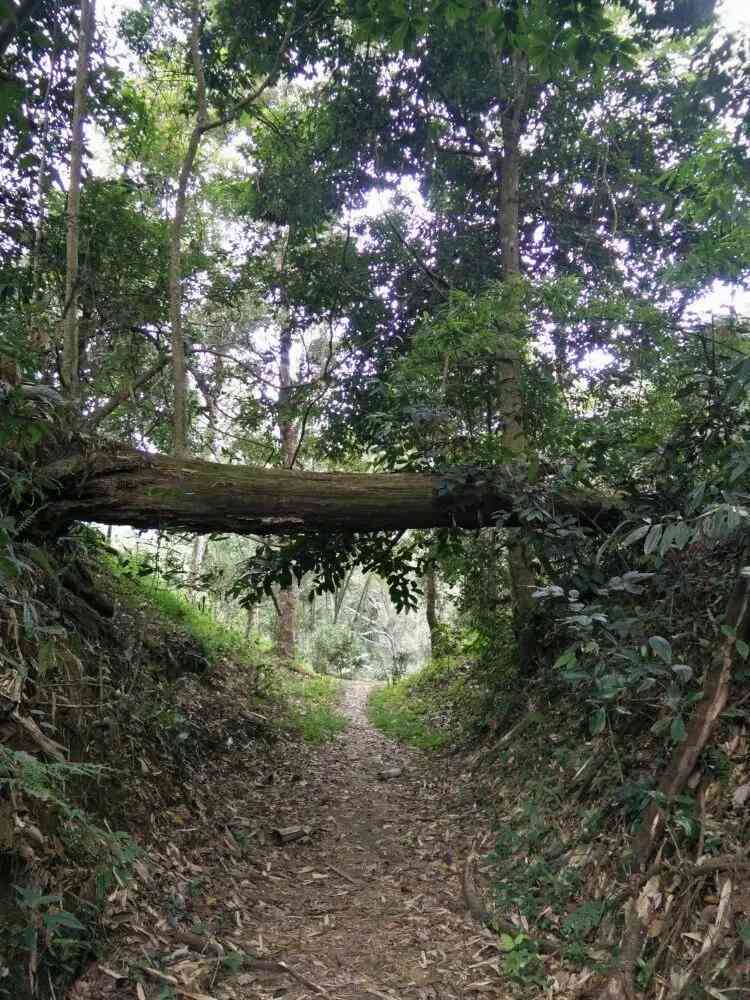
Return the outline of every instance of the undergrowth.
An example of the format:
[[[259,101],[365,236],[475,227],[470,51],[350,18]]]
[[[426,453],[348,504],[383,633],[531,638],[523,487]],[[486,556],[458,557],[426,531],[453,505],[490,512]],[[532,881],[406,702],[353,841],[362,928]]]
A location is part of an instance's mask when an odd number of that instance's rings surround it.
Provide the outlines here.
[[[111,830],[108,823],[77,805],[82,783],[106,779],[106,768],[91,764],[42,762],[38,757],[0,745],[0,788],[10,793],[9,804],[0,799],[0,844],[4,849],[0,883],[0,997],[16,998],[26,995],[27,982],[33,994],[43,976],[64,982],[72,978],[85,962],[99,954],[101,933],[99,923],[107,896],[114,887],[126,884],[140,849],[129,833]],[[41,891],[44,876],[40,872],[24,886],[24,863],[39,866],[49,839],[54,838],[65,866],[46,858],[45,865],[49,891]],[[88,873],[88,882],[75,893],[68,886],[70,873],[77,869]],[[13,816],[7,805],[22,801],[29,807],[23,817]]]
[[[404,678],[391,686],[376,689],[370,697],[368,709],[370,720],[376,727],[397,740],[426,749],[437,749],[457,742],[474,741],[486,728],[494,729],[498,718],[507,715],[513,703],[518,662],[517,650],[509,616],[494,614],[490,640],[473,627],[441,627],[438,643],[440,654],[419,671]]]
[[[87,963],[101,954],[106,933],[103,915],[113,888],[125,887],[141,847],[152,834],[153,818],[181,805],[185,777],[215,755],[228,755],[243,747],[263,761],[279,737],[321,743],[335,736],[347,723],[336,710],[339,686],[332,678],[290,673],[253,639],[212,617],[136,559],[107,552],[99,533],[83,528],[56,545],[0,543],[9,571],[0,581],[0,674],[7,685],[15,669],[22,675],[17,715],[27,721],[26,728],[8,723],[0,749],[0,997],[60,996]],[[76,591],[60,584],[72,578]]]
[[[184,592],[175,589],[160,579],[147,559],[131,554],[121,553],[109,560],[110,567],[123,588],[126,595],[140,594],[159,615],[168,621],[185,628],[202,646],[208,659],[215,660],[225,656],[247,663],[259,664],[262,660],[260,648],[256,640],[247,637],[240,631],[219,621],[208,611],[191,602]]]
[[[456,675],[456,665],[446,658],[431,664],[419,672],[409,676],[391,686],[375,688],[368,701],[368,715],[371,722],[384,733],[402,742],[424,749],[436,749],[448,745],[456,738],[458,731],[455,723],[445,710],[451,703],[451,695],[455,695],[462,685],[462,678]]]
[[[348,722],[336,709],[340,687],[334,678],[312,674],[308,678],[300,672],[292,673],[275,663],[270,652],[261,648],[256,640],[245,636],[242,632],[215,619],[211,613],[193,604],[185,594],[171,587],[159,578],[147,561],[136,556],[120,554],[113,560],[118,578],[131,596],[138,593],[164,619],[186,630],[201,646],[210,665],[221,658],[229,658],[238,666],[249,668],[248,678],[265,697],[283,701],[283,728],[314,744],[324,743],[346,728]]]
[[[281,690],[291,703],[287,715],[287,725],[292,731],[297,732],[308,742],[318,744],[328,741],[347,728],[349,721],[336,710],[340,695],[340,682],[331,677],[316,675],[312,675],[308,678],[298,674],[291,674],[279,681]]]

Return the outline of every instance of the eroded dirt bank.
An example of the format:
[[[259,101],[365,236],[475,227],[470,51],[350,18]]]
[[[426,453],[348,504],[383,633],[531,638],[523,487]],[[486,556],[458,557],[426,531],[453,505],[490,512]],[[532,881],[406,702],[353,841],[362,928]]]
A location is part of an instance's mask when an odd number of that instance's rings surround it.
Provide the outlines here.
[[[364,713],[369,684],[348,683],[343,706],[352,724],[333,741],[319,748],[286,743],[276,745],[265,769],[253,748],[213,758],[185,785],[185,807],[174,812],[171,833],[137,865],[138,881],[113,893],[106,919],[119,930],[115,951],[91,967],[70,993],[71,1000],[168,996],[244,1000],[278,997],[299,1000],[325,995],[343,1000],[372,997],[442,1000],[507,997],[499,972],[496,940],[468,915],[460,886],[463,862],[473,845],[486,850],[491,841],[488,817],[477,807],[458,758],[438,758],[398,746],[370,726]],[[309,827],[309,835],[282,845],[273,830],[296,826]],[[242,965],[233,948],[256,958]]]

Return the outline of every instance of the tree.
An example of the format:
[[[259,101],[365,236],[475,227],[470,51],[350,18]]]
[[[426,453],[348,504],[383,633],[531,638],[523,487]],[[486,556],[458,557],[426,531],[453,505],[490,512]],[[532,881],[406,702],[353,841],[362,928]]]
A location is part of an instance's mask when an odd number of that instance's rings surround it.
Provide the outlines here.
[[[431,650],[434,657],[439,654],[439,631],[440,625],[437,610],[437,575],[433,565],[425,573],[424,583],[425,612],[430,636]]]
[[[68,446],[68,456],[39,467],[39,474],[50,490],[45,509],[46,523],[62,528],[77,519],[142,527],[178,527],[198,532],[229,531],[262,535],[325,529],[362,532],[443,526],[477,527],[481,516],[488,522],[499,509],[509,514],[511,523],[519,523],[525,499],[516,480],[496,484],[448,483],[439,476],[405,473],[322,473],[223,465],[192,459],[181,462],[112,443],[93,448],[83,440],[79,448]],[[620,524],[628,509],[618,497],[606,498],[584,490],[550,492],[550,498],[557,511],[603,527]]]
[[[81,0],[80,16],[78,64],[75,87],[67,207],[67,235],[65,301],[63,316],[63,346],[62,381],[68,395],[75,404],[79,394],[79,340],[78,317],[79,212],[83,154],[84,126],[87,104],[92,43],[95,27],[95,0]]]
[[[249,112],[279,77],[285,56],[297,29],[297,8],[294,4],[288,13],[277,50],[269,68],[263,70],[260,82],[248,86],[248,77],[252,78],[255,65],[252,60],[249,67],[242,67],[233,80],[222,79],[212,96],[207,81],[218,82],[219,78],[210,65],[207,73],[203,55],[203,13],[198,3],[192,3],[189,13],[189,54],[195,93],[195,118],[180,167],[176,191],[170,243],[170,316],[172,361],[174,381],[173,444],[175,455],[179,457],[187,454],[187,380],[181,284],[182,276],[182,240],[188,201],[188,190],[201,144],[205,136],[231,125]],[[238,80],[249,88],[240,98],[231,99],[232,86],[236,88]],[[211,97],[219,109],[212,115],[210,105]],[[272,21],[276,12],[271,12]]]
[[[290,399],[292,388],[291,363],[292,329],[289,321],[281,328],[279,342],[279,392],[278,407],[279,411],[278,426],[281,448],[282,466],[292,470],[297,454],[298,435],[290,414]],[[279,653],[290,662],[295,656],[296,633],[297,595],[295,582],[290,586],[281,588],[279,594]]]
[[[387,38],[398,54],[384,76],[392,82],[390,115],[385,126],[372,114],[379,142],[373,161],[383,160],[385,177],[398,143],[404,151],[398,170],[417,175],[432,215],[422,225],[402,216],[373,222],[370,232],[381,285],[388,288],[387,337],[374,335],[376,317],[357,315],[354,332],[363,343],[379,342],[366,374],[352,373],[345,390],[361,424],[347,412],[347,440],[380,448],[387,437],[390,457],[402,463],[392,439],[372,419],[372,410],[382,411],[382,385],[399,356],[408,354],[423,318],[449,306],[457,291],[480,297],[498,278],[506,290],[496,298],[502,310],[487,319],[487,337],[494,336],[496,390],[487,414],[500,416],[495,460],[527,464],[533,477],[539,445],[550,425],[540,435],[531,416],[530,378],[539,382],[543,368],[532,347],[543,324],[541,312],[530,309],[529,291],[546,281],[571,298],[569,316],[585,352],[612,339],[618,324],[641,308],[646,284],[653,293],[650,262],[657,251],[665,261],[676,253],[673,226],[656,224],[658,181],[666,162],[663,151],[678,133],[681,142],[695,142],[694,124],[706,120],[706,89],[723,108],[732,103],[731,89],[719,73],[688,87],[669,45],[704,23],[711,10],[693,8],[689,17],[650,16],[635,8],[630,26],[618,21],[604,4],[561,4],[429,5],[424,11],[399,13],[384,5],[370,5],[360,24],[369,37]],[[532,554],[509,534],[509,560],[519,636],[524,643],[525,621],[532,607]],[[670,287],[664,280],[649,324],[640,319],[635,342],[645,343],[670,322]],[[558,314],[552,334],[557,349],[559,389],[575,378],[563,318]],[[681,91],[682,115],[669,111],[664,86]],[[635,119],[649,120],[658,107],[659,129],[640,126],[637,143],[631,139]],[[627,219],[629,253],[619,251],[615,235]],[[581,120],[607,124],[592,142]],[[390,416],[399,437],[408,413]],[[691,126],[685,127],[684,103],[691,103]],[[617,135],[618,156],[609,153],[613,133]],[[407,107],[399,95],[415,95]],[[584,223],[586,239],[574,238]]]

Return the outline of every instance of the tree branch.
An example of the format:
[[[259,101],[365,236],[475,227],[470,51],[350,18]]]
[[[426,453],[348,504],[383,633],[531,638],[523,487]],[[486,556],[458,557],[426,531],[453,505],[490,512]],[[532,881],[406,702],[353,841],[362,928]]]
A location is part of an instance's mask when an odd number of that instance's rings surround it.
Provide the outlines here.
[[[296,15],[297,8],[295,3],[286,25],[285,32],[275,58],[273,67],[258,87],[244,98],[238,101],[223,115],[218,118],[204,122],[199,125],[199,133],[203,134],[231,123],[244,111],[249,109],[276,80],[280,71],[281,61],[287,49],[290,39]]]
[[[112,395],[106,402],[101,404],[89,415],[84,419],[83,424],[88,433],[94,431],[104,419],[130,398],[136,391],[156,377],[166,366],[170,360],[168,356],[164,356],[131,383]]]

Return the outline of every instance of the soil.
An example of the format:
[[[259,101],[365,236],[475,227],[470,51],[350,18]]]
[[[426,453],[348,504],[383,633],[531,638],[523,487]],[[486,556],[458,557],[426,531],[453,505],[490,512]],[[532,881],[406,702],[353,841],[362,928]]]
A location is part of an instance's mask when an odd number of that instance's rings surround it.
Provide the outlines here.
[[[337,1000],[373,998],[431,1000],[508,997],[500,971],[497,938],[475,922],[467,911],[460,882],[465,860],[474,849],[486,852],[491,846],[490,821],[474,793],[467,761],[458,756],[430,754],[397,745],[370,726],[364,712],[370,684],[350,681],[343,691],[343,709],[351,720],[348,730],[320,748],[286,741],[260,753],[250,740],[246,748],[227,746],[186,779],[183,806],[158,819],[159,835],[145,857],[136,863],[137,879],[111,893],[105,922],[112,930],[112,950],[89,968],[69,993],[69,1000],[181,997],[221,1000],[304,1000],[321,995]],[[307,829],[301,838],[282,845],[273,831],[298,825]]]

